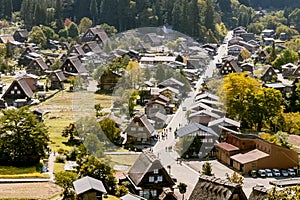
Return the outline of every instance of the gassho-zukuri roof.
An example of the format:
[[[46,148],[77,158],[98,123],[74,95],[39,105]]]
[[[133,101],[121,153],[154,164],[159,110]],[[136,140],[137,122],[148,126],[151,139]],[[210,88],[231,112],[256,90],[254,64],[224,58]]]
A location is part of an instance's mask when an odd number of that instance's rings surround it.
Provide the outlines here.
[[[147,199],[134,194],[129,193],[119,198],[122,200],[145,200]]]
[[[107,193],[107,192],[101,180],[98,180],[94,178],[87,176],[73,182],[73,184],[76,194],[79,195],[84,193],[92,189],[103,193]]]
[[[257,149],[255,149],[251,151],[244,154],[239,153],[239,154],[234,155],[230,157],[231,159],[237,161],[238,163],[245,164],[251,162],[256,161],[260,159],[265,158],[269,156],[270,155],[266,153]]]
[[[247,198],[245,194],[242,189],[242,186],[236,183],[232,183],[227,180],[222,179],[212,176],[200,175],[197,183],[193,190],[189,200],[214,200],[218,199],[222,200],[235,199],[232,197],[236,194],[238,194],[238,198],[236,199],[243,200],[247,200]]]
[[[192,122],[186,126],[182,127],[183,128],[178,129],[177,134],[179,137],[183,137],[183,136],[198,132],[198,131],[202,131],[217,137],[219,137],[219,136],[215,131],[210,128],[200,124],[198,123]]]
[[[152,152],[149,150],[144,150],[137,159],[133,165],[130,169],[128,173],[128,177],[129,179],[134,185],[137,188],[141,182],[144,176],[149,172],[154,171],[154,169],[164,169],[164,168],[161,162],[157,156]]]

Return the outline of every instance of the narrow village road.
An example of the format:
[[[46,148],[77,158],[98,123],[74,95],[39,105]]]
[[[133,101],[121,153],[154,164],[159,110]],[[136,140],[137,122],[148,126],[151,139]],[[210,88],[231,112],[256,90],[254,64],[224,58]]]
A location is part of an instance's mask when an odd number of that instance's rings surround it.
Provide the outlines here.
[[[222,44],[218,49],[217,55],[211,60],[204,74],[200,78],[196,85],[196,89],[190,92],[187,98],[185,98],[170,122],[164,130],[164,133],[168,136],[163,139],[161,137],[153,149],[153,152],[160,158],[162,163],[164,167],[168,170],[172,177],[176,178],[178,183],[182,182],[188,185],[187,187],[187,191],[185,195],[185,199],[188,199],[192,192],[194,187],[198,180],[199,173],[188,166],[184,162],[180,163],[176,160],[181,156],[175,151],[174,152],[174,147],[177,141],[175,137],[175,131],[188,123],[186,117],[186,112],[190,106],[194,103],[194,98],[197,93],[203,82],[203,78],[208,78],[212,77],[213,73],[216,68],[216,64],[227,54],[227,44]],[[225,42],[232,38],[232,32],[229,32],[225,38]],[[182,197],[177,188],[174,193],[179,197]]]

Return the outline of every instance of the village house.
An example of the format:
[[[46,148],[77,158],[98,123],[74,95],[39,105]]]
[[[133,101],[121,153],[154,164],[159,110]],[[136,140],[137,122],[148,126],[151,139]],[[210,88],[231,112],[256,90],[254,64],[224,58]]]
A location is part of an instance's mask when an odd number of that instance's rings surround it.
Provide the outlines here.
[[[165,127],[165,126],[168,122],[167,119],[168,121],[168,116],[165,114],[158,112],[150,119],[154,121],[154,128],[157,129],[161,129]]]
[[[82,48],[79,44],[77,44],[73,46],[69,49],[68,54],[68,56],[76,56],[80,58],[82,58],[85,54],[84,50]]]
[[[157,133],[145,114],[144,114],[139,113],[135,115],[130,123],[127,127],[125,131],[126,135],[126,144],[143,145],[141,144],[150,145],[155,141],[156,141]]]
[[[5,100],[8,106],[22,107],[23,106],[30,104],[33,94],[33,92],[28,84],[25,80],[26,79],[18,78],[12,82],[1,98]]]
[[[85,53],[92,52],[96,54],[100,54],[102,51],[99,44],[95,41],[88,41],[90,42],[85,42],[87,43],[83,44],[82,48]]]
[[[268,58],[269,53],[265,50],[261,50],[259,51],[257,57],[258,55],[258,61],[262,62],[260,63],[265,63],[267,56]]]
[[[218,160],[226,164],[243,173],[247,173],[252,170],[256,170],[260,169],[271,168],[269,169],[275,168],[282,169],[298,167],[298,154],[293,150],[274,144],[268,142],[262,139],[255,135],[247,134],[243,134],[229,133],[225,136],[224,141],[226,141],[215,145],[216,149],[216,156]]]
[[[157,112],[160,112],[161,114],[165,114],[167,113],[166,109],[167,103],[162,101],[156,100],[152,100],[154,101],[150,101],[146,104],[145,108],[145,112],[148,118],[152,119]]]
[[[254,65],[250,63],[242,63],[244,64],[240,64],[242,65],[240,66],[243,72],[247,71],[248,72],[251,74],[253,74],[254,69]]]
[[[21,30],[16,30],[13,35],[14,40],[22,43],[27,41],[28,40],[28,36],[29,34],[27,30],[28,29],[19,29]]]
[[[217,142],[219,138],[219,136],[215,131],[208,127],[198,123],[192,122],[187,125],[178,129],[176,133],[180,140],[184,137],[188,137],[192,138],[192,141],[196,140],[197,139],[196,145],[193,145],[193,142],[191,144],[188,149],[185,149],[185,152],[181,152],[184,158],[185,157],[197,157],[202,158],[208,155],[212,150],[214,146]]]
[[[230,59],[225,60],[225,62],[224,62],[219,70],[220,74],[222,75],[226,75],[230,73],[235,73],[233,72],[237,73],[242,72],[242,69],[238,66],[237,61],[232,58],[228,58]]]
[[[240,122],[234,120],[226,117],[224,115],[224,117],[211,121],[208,123],[208,127],[212,128],[213,130],[221,136],[221,139],[227,133],[231,133],[231,132],[235,133],[239,131],[240,126]]]
[[[137,159],[129,171],[127,177],[130,182],[132,186],[130,189],[131,192],[136,194],[147,199],[158,197],[163,192],[163,188],[170,188],[170,190],[173,190],[174,182],[170,176],[167,171],[163,166],[160,160],[152,151],[148,150],[144,150]]]
[[[261,74],[260,78],[262,81],[266,83],[271,82],[276,82],[278,78],[277,79],[277,74],[272,66],[268,66]]]
[[[73,182],[73,185],[75,190],[76,196],[78,200],[101,200],[103,199],[102,195],[107,193],[107,192],[101,180],[96,179],[88,176],[87,176]]]
[[[181,82],[172,77],[170,78],[166,80],[165,80],[157,85],[158,88],[172,87],[173,88],[180,90],[184,85],[185,84]]]
[[[51,71],[48,76],[48,78],[50,81],[50,89],[54,90],[55,89],[64,89],[64,82],[67,80],[62,71],[63,70],[58,69],[58,70]]]
[[[93,28],[89,28],[85,34],[81,37],[81,42],[85,43],[83,42],[95,41],[99,44],[102,49],[106,43],[109,39],[108,35],[106,33],[102,28],[96,27],[91,27]]]
[[[5,35],[0,35],[0,43],[7,44],[9,42],[14,42],[15,41],[12,35],[8,34],[3,34]]]
[[[284,78],[286,79],[291,78],[296,78],[300,77],[300,70],[299,66],[296,65],[292,63],[288,63],[286,64],[281,66],[282,72],[283,79]]]
[[[243,193],[242,185],[235,183],[230,182],[230,181],[218,178],[217,178],[213,176],[200,175],[198,181],[193,190],[191,196],[190,194],[189,200],[213,200],[217,199],[236,200],[247,200],[247,198],[244,192]]]
[[[158,35],[155,33],[149,33],[145,35],[142,39],[142,41],[146,43],[146,44],[150,44],[153,48],[154,47],[162,45],[162,37]]]
[[[36,58],[32,60],[29,64],[26,69],[26,73],[31,74],[37,75],[38,76],[45,75],[47,70],[49,69],[48,65],[47,65],[43,59],[44,58]]]
[[[188,117],[188,118],[190,122],[193,122],[201,124],[205,126],[207,126],[209,122],[214,120],[220,118],[221,116],[208,110],[202,109],[204,110],[201,110],[196,112],[192,112]]]
[[[83,66],[80,60],[77,56],[72,56],[74,57],[68,57],[63,64],[62,63],[61,70],[62,70],[64,74],[67,78],[71,76],[76,76],[78,75],[84,78],[88,75],[87,72],[86,68]]]

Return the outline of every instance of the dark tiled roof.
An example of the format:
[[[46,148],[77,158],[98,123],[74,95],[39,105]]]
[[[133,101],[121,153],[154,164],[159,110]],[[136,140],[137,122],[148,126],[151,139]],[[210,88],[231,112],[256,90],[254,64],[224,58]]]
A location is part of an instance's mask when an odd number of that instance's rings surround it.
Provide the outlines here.
[[[146,115],[144,114],[140,115],[135,116],[138,117],[145,127],[149,132],[151,135],[155,132],[155,130],[153,126],[151,124],[149,120],[148,120]]]
[[[77,195],[84,193],[90,190],[95,190],[103,193],[107,193],[107,192],[101,180],[98,180],[94,178],[87,176],[85,177],[80,179],[73,182],[74,188]]]
[[[170,78],[158,84],[160,86],[164,86],[164,87],[177,85],[177,86],[181,87],[184,86],[184,83],[181,82],[173,78]]]
[[[75,52],[73,52],[75,49],[76,53],[78,53],[80,55],[84,55],[85,53],[82,48],[79,44],[77,44],[72,47],[71,48],[69,52],[69,54],[73,54]]]
[[[28,32],[26,29],[19,29],[21,30],[16,30],[16,32],[18,32],[20,36],[24,38],[28,38],[29,33]]]
[[[82,49],[86,49],[85,48],[87,45],[89,49],[93,52],[97,54],[97,53],[101,53],[102,51],[99,45],[96,41],[90,41],[86,43],[85,43],[82,48]]]
[[[144,176],[149,172],[155,171],[153,170],[156,169],[163,169],[165,170],[162,164],[159,159],[152,151],[148,150],[144,150],[137,159],[133,165],[130,169],[128,173],[129,178],[132,180],[135,185],[135,186],[139,186]],[[169,179],[171,179],[170,176]]]
[[[262,187],[256,186],[258,187],[253,187],[252,191],[248,199],[249,200],[267,200],[268,198],[268,196],[269,190],[264,187]]]
[[[209,200],[224,199],[229,200],[233,199],[234,194],[238,194],[239,197],[236,199],[242,200],[246,200],[247,198],[242,189],[241,185],[234,183],[229,182],[229,181],[218,178],[212,176],[200,175],[197,183],[189,199],[190,200]]]
[[[168,117],[168,116],[163,114],[159,112],[158,112],[153,116],[155,117],[165,122],[166,122],[166,121]]]
[[[269,73],[271,70],[272,74],[276,75],[276,73],[272,66],[268,66],[261,74],[261,78],[266,77],[264,76],[268,75],[268,71]]]
[[[191,122],[191,123],[179,129],[178,128],[177,135],[180,137],[190,134],[195,133],[198,131],[203,131],[214,136],[219,137],[219,135],[214,131],[210,128],[200,124],[199,123]]]
[[[77,56],[75,56],[67,58],[67,60],[69,59],[70,61],[76,69],[79,74],[83,74],[88,72],[87,71],[86,69],[82,64],[80,60]]]
[[[55,69],[54,73],[57,77],[60,82],[62,82],[68,79],[65,77],[63,72],[61,71],[63,70],[58,70],[60,69],[56,70]]]

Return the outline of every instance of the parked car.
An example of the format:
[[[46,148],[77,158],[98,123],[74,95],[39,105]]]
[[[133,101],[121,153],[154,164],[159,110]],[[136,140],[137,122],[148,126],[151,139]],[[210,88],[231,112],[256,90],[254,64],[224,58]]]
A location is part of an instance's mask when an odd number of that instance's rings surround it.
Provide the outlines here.
[[[279,170],[278,169],[274,169],[272,170],[273,176],[278,177],[282,176],[281,175]]]
[[[272,171],[271,169],[265,169],[266,175],[268,177],[272,177],[273,176]]]
[[[295,170],[291,168],[290,167],[287,171],[290,176],[296,176]]]
[[[289,175],[288,171],[283,169],[282,171],[281,169],[281,173],[283,177],[288,177]]]
[[[257,176],[257,171],[256,170],[252,170],[249,172],[249,176],[253,177],[254,178],[258,177]]]
[[[266,173],[265,170],[261,169],[259,170],[258,171],[258,176],[262,177],[266,177]]]

